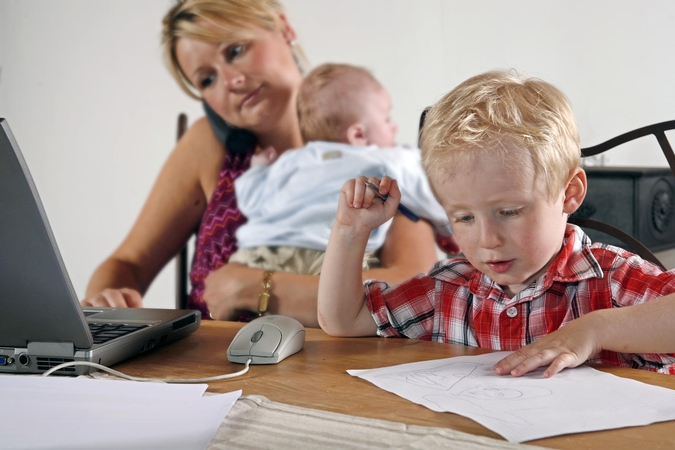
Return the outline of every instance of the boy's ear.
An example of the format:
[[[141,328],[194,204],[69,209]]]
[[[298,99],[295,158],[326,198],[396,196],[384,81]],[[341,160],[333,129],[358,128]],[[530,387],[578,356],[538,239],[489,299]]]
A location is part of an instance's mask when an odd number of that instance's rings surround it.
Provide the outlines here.
[[[569,215],[575,212],[581,205],[585,197],[587,190],[587,180],[585,172],[581,167],[577,167],[571,171],[569,180],[567,183],[564,194],[563,212]]]
[[[346,131],[346,140],[350,145],[359,146],[364,146],[368,145],[364,125],[361,123],[356,123],[349,126]]]

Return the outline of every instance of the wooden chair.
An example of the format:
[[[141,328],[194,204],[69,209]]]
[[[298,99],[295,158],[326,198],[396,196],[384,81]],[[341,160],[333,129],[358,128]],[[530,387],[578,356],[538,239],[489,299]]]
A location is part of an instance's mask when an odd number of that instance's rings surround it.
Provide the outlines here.
[[[245,153],[255,144],[256,140],[255,136],[249,131],[241,129],[235,129],[231,127],[214,111],[204,101],[203,106],[205,115],[209,122],[216,137],[227,149],[236,153]],[[187,302],[189,289],[188,270],[188,249],[187,245],[179,252],[175,258],[176,266],[176,307],[180,309],[184,309]],[[187,129],[187,116],[182,113],[178,116],[177,137],[179,140]],[[195,234],[199,231],[195,229]]]
[[[675,129],[675,119],[647,126],[622,134],[600,144],[590,147],[581,149],[582,158],[595,156],[628,142],[645,136],[654,135],[669,164],[671,172],[675,175],[675,154],[664,131]],[[584,228],[595,230],[606,234],[622,242],[632,251],[644,259],[654,263],[666,270],[663,264],[648,247],[633,236],[613,225],[575,213],[575,214],[568,218],[568,222]],[[419,133],[421,133],[425,118],[429,108],[426,108],[421,114],[419,126]]]
[[[186,244],[175,257],[175,303],[176,309],[185,309],[187,304],[188,292],[188,245]],[[181,112],[178,117],[177,128],[177,142],[181,138],[187,129],[187,115]]]

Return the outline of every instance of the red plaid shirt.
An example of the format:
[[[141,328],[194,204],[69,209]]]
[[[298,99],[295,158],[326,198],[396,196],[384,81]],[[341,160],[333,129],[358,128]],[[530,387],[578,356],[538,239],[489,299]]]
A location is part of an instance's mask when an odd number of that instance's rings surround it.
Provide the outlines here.
[[[675,270],[664,272],[658,267],[623,249],[600,243],[591,244],[590,240],[580,228],[568,224],[561,252],[545,273],[513,298],[507,297],[499,285],[488,276],[474,268],[466,259],[458,258],[437,262],[426,276],[421,274],[397,286],[391,286],[382,281],[365,281],[366,299],[381,336],[417,339],[502,350],[516,350],[536,340],[575,319],[594,310],[638,304],[675,292]],[[655,354],[626,354],[602,351],[592,362],[670,373],[675,373],[675,355]]]

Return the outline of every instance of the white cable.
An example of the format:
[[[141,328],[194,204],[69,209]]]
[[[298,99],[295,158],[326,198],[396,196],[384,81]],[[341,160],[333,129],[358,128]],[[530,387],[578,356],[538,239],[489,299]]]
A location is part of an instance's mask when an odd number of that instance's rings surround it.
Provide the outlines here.
[[[252,360],[248,359],[243,370],[233,373],[205,378],[189,379],[171,379],[151,378],[133,377],[99,364],[85,361],[73,361],[60,364],[50,369],[41,375],[45,377],[50,375],[54,372],[66,367],[73,366],[90,366],[128,380],[145,382],[152,381],[159,381],[169,383],[202,383],[227,379],[236,377],[244,374],[249,370],[249,366]]]

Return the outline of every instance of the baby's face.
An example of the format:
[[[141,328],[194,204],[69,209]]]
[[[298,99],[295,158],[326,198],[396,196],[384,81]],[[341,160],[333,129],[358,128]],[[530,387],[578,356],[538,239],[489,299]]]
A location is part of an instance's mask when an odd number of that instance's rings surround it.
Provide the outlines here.
[[[533,166],[528,151],[518,148],[508,149],[522,161],[523,170],[515,171],[506,167],[500,157],[487,157],[483,152],[479,152],[468,161],[455,168],[455,175],[449,178],[431,180],[442,205],[447,213],[458,243],[465,256],[474,267],[488,275],[503,288],[506,294],[512,297],[526,287],[543,273],[560,251],[566,224],[566,217],[563,213],[563,190],[551,201],[544,182],[539,176],[535,179]]]
[[[365,128],[365,137],[367,141],[367,145],[375,145],[379,147],[391,147],[395,145],[396,141],[397,126],[390,116],[392,105],[390,97],[387,91],[383,88],[379,88],[368,93],[363,114],[361,121]]]

